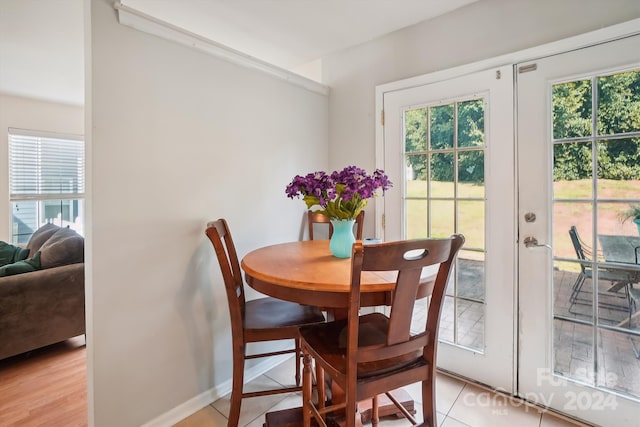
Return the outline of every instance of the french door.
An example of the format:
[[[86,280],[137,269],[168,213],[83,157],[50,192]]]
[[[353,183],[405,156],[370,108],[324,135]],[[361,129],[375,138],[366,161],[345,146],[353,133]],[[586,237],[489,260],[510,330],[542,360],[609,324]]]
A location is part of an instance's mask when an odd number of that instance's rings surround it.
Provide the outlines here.
[[[632,245],[620,256],[611,253],[610,241],[638,241],[638,230],[632,222],[624,220],[623,214],[631,205],[640,203],[640,37],[636,36],[517,65],[517,128],[519,192],[519,338],[518,395],[601,426],[638,426],[640,410],[640,325],[638,293],[640,270]]]
[[[454,233],[462,233],[466,238],[446,293],[441,320],[438,364],[441,368],[509,392],[514,392],[515,262],[515,183],[513,132],[513,82],[512,67],[507,66],[484,71],[442,82],[385,93],[383,99],[385,115],[384,138],[384,168],[395,186],[384,197],[384,237],[386,241],[411,238],[448,236]],[[419,326],[424,307],[416,306],[413,312]]]

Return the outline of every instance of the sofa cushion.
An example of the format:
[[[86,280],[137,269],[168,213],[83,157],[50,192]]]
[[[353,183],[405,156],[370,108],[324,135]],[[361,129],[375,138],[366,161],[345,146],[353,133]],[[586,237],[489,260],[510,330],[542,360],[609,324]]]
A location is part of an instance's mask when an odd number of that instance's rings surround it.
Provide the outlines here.
[[[40,247],[41,259],[41,265],[43,269],[55,267],[69,264],[80,263],[84,261],[84,239],[72,229],[68,228],[60,228]]]
[[[27,258],[29,254],[29,250],[25,248],[18,247],[5,242],[0,241],[0,266],[14,263],[18,261],[21,261]]]
[[[19,261],[9,264],[0,267],[0,277],[8,276],[40,270],[41,266],[40,257],[41,255],[39,251],[32,258]]]
[[[56,232],[62,228],[51,223],[47,223],[36,230],[32,235],[28,242],[26,247],[30,250],[30,254],[34,254],[39,251],[42,245]]]

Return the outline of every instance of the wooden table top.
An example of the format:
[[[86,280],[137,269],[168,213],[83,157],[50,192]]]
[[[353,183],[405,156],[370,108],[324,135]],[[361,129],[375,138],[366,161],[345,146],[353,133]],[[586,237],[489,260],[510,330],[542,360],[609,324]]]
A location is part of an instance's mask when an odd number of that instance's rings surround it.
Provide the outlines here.
[[[329,240],[310,240],[278,244],[257,249],[249,253],[242,259],[241,266],[245,273],[246,281],[251,287],[264,294],[281,299],[304,304],[333,308],[344,308],[347,304],[347,298],[350,286],[351,258],[344,259],[336,258],[329,252]],[[368,306],[389,305],[397,276],[395,271],[383,272],[363,272],[361,282],[361,305]],[[430,295],[433,288],[434,276],[425,276],[420,292],[421,297]]]

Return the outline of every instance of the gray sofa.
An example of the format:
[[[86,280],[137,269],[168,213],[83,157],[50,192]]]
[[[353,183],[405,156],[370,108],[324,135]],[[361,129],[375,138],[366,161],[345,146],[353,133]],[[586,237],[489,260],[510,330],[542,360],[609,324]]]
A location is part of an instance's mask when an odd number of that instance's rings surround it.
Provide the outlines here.
[[[84,239],[73,230],[56,226],[52,224],[46,224],[34,232],[27,245],[30,258],[37,258],[39,251],[40,270],[0,277],[0,360],[5,358],[59,342],[85,333],[84,251]]]

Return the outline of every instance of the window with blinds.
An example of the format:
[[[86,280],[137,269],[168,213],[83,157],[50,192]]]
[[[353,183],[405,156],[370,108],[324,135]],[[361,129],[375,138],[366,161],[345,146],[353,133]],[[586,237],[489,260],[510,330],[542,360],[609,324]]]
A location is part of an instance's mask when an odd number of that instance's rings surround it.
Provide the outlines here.
[[[84,212],[85,168],[84,142],[82,137],[41,133],[15,129],[9,129],[9,190],[12,209],[12,239],[14,243],[25,243],[36,229],[46,223],[54,223],[60,226],[68,226],[83,234]]]

